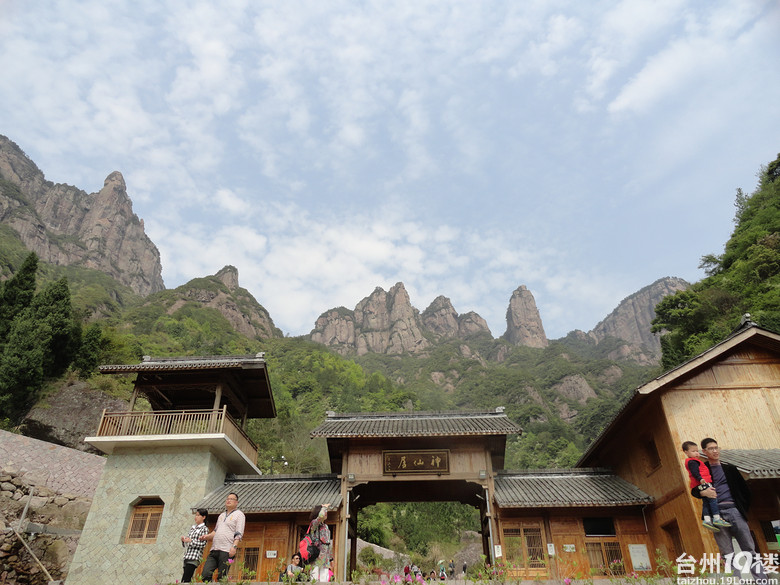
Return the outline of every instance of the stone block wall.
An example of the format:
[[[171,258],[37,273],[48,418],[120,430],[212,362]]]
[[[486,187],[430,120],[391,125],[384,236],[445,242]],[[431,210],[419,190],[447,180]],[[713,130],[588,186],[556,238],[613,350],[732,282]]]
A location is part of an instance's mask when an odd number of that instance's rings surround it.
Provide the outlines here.
[[[102,457],[0,430],[0,583],[7,585],[44,585],[49,582],[44,572],[13,531],[18,532],[55,581],[64,577],[89,510],[93,494],[105,462]]]
[[[227,470],[224,464],[206,448],[183,448],[167,447],[116,451],[108,458],[94,497],[76,552],[67,575],[66,585],[103,585],[107,583],[129,582],[142,584],[169,583],[181,577],[183,547],[179,538],[186,534],[193,521],[191,508],[207,494],[223,485]],[[159,497],[165,504],[156,543],[126,544],[125,537],[133,506],[140,497]]]
[[[25,478],[25,474],[7,464],[0,471],[0,583],[8,585],[46,585],[49,581],[44,572],[20,540],[20,535],[54,580],[61,579],[66,574],[69,562],[76,548],[78,536],[87,516],[91,499],[73,494],[61,494],[47,487],[34,485]]]

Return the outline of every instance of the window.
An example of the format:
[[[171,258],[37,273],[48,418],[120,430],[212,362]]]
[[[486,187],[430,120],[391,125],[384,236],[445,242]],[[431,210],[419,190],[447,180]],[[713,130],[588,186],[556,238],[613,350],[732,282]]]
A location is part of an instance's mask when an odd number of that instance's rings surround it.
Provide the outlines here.
[[[676,520],[674,520],[662,526],[662,528],[666,533],[673,553],[675,558],[679,558],[684,552],[680,531]]]
[[[252,546],[254,547],[240,547],[237,552],[236,559],[236,567],[240,569],[240,574],[231,576],[237,579],[255,580],[259,567],[260,551],[260,547]]]
[[[598,575],[618,576],[625,575],[625,570],[622,553],[618,542],[586,542],[586,551],[592,571]]]
[[[143,498],[133,507],[125,540],[126,543],[153,543],[156,541],[164,506],[163,500],[157,498]]]
[[[583,517],[583,524],[585,535],[588,539],[585,544],[589,563],[592,570],[596,575],[617,576],[626,575],[620,545],[616,538],[616,532],[614,519],[610,517]]]
[[[542,530],[540,526],[526,526],[518,528],[508,528],[504,529],[503,533],[506,550],[506,558],[523,567],[528,568],[545,568],[546,564],[546,547],[543,541]]]
[[[585,517],[583,520],[584,531],[586,536],[616,536],[615,524],[613,518],[609,517]]]
[[[661,466],[661,461],[655,441],[652,437],[646,437],[641,443],[644,453],[646,465],[646,470],[649,475],[651,473]]]

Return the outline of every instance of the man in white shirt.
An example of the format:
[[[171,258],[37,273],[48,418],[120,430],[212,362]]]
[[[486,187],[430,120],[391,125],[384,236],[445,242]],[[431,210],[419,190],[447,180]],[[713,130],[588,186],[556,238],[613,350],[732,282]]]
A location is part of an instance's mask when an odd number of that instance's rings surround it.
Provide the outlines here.
[[[219,515],[215,529],[199,539],[212,541],[212,545],[204,566],[202,577],[204,582],[210,582],[213,576],[214,571],[218,570],[218,580],[226,576],[228,569],[228,559],[235,557],[237,550],[237,546],[243,536],[246,521],[244,513],[238,510],[238,497],[236,493],[230,492],[225,500],[226,511]]]

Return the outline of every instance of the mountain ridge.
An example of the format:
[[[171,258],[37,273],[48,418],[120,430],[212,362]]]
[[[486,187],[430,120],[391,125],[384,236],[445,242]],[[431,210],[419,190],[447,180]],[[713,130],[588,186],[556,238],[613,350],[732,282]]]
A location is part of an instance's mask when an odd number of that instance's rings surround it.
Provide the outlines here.
[[[165,289],[159,251],[145,232],[143,220],[134,214],[122,174],[115,170],[106,177],[103,188],[99,192],[89,194],[73,186],[48,182],[43,173],[16,144],[0,134],[0,222],[14,229],[26,247],[37,254],[41,260],[57,266],[77,265],[102,271],[142,296]]]
[[[185,295],[170,310],[174,311],[187,301],[219,310],[237,331],[251,338],[264,338],[281,336],[270,315],[250,293],[238,286],[238,270],[229,264],[214,275],[194,279],[174,289],[165,289],[159,251],[144,230],[143,220],[133,213],[131,200],[121,173],[114,171],[107,176],[100,192],[90,194],[69,185],[50,183],[33,161],[10,139],[0,135],[0,224],[13,228],[26,248],[37,253],[42,261],[61,266],[82,266],[103,272],[143,297],[175,289]],[[404,284],[399,281],[386,292],[379,286],[352,309],[338,307],[324,311],[317,319],[311,332],[303,337],[322,344],[344,356],[371,353],[425,355],[435,344],[452,339],[465,341],[478,337],[495,339],[485,320],[473,311],[459,315],[448,296],[440,295],[422,312],[412,306]],[[629,359],[646,364],[656,364],[661,352],[658,337],[649,331],[654,307],[665,295],[690,286],[683,279],[665,276],[626,298],[588,333],[570,332],[584,335],[598,345],[611,336],[625,342],[613,351],[610,359]],[[549,344],[533,293],[522,283],[512,294],[508,302],[506,331],[498,338],[514,346],[544,348]],[[195,290],[203,278],[214,278],[225,285],[226,290]],[[499,351],[498,360],[506,351]]]

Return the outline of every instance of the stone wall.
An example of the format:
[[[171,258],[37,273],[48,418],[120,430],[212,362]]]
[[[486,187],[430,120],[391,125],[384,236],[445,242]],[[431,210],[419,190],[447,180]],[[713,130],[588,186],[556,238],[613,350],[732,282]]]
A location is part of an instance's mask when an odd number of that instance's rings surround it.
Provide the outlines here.
[[[181,560],[183,552],[180,539],[189,529],[192,523],[191,507],[213,490],[223,485],[227,469],[206,447],[200,449],[167,447],[115,451],[108,459],[94,498],[78,547],[67,576],[66,585],[103,585],[107,583],[169,583],[181,577]],[[125,539],[129,520],[134,506],[141,497],[158,497],[165,503],[156,542],[147,544],[126,544]]]
[[[34,558],[20,541],[20,535],[54,580],[64,579],[71,558],[74,552],[91,503],[90,499],[74,494],[62,494],[44,486],[37,486],[26,481],[23,473],[6,464],[0,471],[0,583],[11,585],[45,585],[49,580]]]
[[[48,578],[13,530],[18,532],[55,581],[64,578],[90,507],[93,494],[105,462],[103,457],[82,452],[0,430],[0,583],[7,585],[36,585],[48,583]]]

